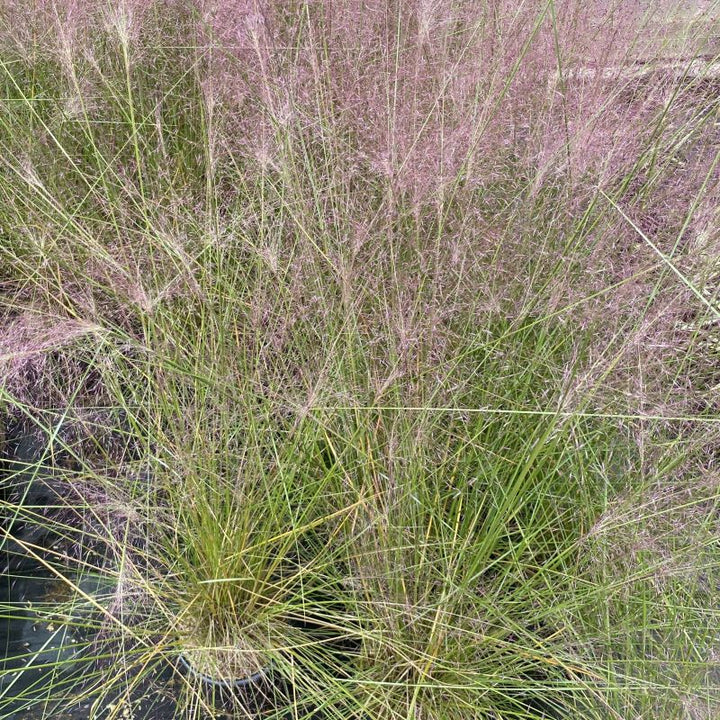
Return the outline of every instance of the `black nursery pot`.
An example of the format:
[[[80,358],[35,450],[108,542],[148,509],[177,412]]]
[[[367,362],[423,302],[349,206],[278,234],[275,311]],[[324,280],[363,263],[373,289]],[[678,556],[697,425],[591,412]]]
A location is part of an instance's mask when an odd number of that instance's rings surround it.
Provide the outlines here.
[[[201,672],[194,668],[182,653],[178,657],[178,666],[195,689],[200,691],[207,702],[213,707],[231,711],[235,708],[242,707],[245,711],[258,712],[268,709],[280,707],[286,702],[289,695],[287,684],[271,664],[249,676],[228,680],[222,680]]]

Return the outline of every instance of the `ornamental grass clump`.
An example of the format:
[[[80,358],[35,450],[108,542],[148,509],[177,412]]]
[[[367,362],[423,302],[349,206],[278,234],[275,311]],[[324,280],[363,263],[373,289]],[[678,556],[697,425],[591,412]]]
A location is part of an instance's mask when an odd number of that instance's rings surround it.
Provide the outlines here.
[[[238,476],[229,484],[224,477],[214,477],[208,467],[206,477],[184,478],[181,491],[169,489],[169,505],[157,536],[150,542],[158,544],[157,558],[168,558],[152,571],[157,574],[157,599],[185,660],[196,672],[230,683],[268,669],[270,664],[277,668],[285,667],[292,659],[295,645],[313,644],[310,635],[304,638],[302,627],[313,620],[326,623],[325,612],[312,601],[332,579],[338,549],[332,545],[338,527],[353,510],[328,503],[326,481],[321,475],[317,481],[293,474],[300,468],[285,464],[287,457],[267,477]],[[227,473],[229,456],[227,446],[223,463]]]
[[[124,0],[113,4],[71,0],[5,1],[0,8],[0,537],[4,554],[0,609],[9,654],[0,669],[0,718],[23,710],[49,720],[70,712],[90,720],[141,717],[199,720],[220,712],[245,719],[430,720],[718,716],[720,702],[713,588],[717,588],[717,386],[718,28],[714,7],[620,2],[365,2]],[[54,659],[25,639],[37,617],[68,640]],[[32,457],[23,457],[20,435],[38,440]]]

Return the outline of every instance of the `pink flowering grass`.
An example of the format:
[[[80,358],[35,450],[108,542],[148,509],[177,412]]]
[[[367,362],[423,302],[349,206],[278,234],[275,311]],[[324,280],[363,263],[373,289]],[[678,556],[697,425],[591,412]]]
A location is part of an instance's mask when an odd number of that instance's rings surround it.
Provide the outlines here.
[[[332,1],[328,2],[125,0],[120,3],[39,0],[0,5],[0,399],[3,454],[13,454],[12,427],[29,427],[46,440],[45,458],[63,458],[57,512],[42,515],[22,503],[14,473],[3,474],[3,536],[13,555],[40,551],[11,535],[20,522],[54,528],[62,539],[45,559],[75,598],[63,611],[86,628],[86,652],[93,663],[84,686],[51,682],[44,718],[73,704],[86,703],[90,717],[134,703],[144,684],[174,673],[177,717],[204,718],[212,701],[172,660],[200,642],[210,668],[214,651],[263,657],[296,693],[286,702],[294,719],[321,709],[330,718],[454,720],[559,717],[717,717],[717,442],[718,192],[716,12],[712,4],[617,2]],[[103,604],[78,591],[77,577],[89,574],[110,588]],[[0,717],[19,701],[8,692],[0,698]],[[258,716],[240,702],[237,717]]]

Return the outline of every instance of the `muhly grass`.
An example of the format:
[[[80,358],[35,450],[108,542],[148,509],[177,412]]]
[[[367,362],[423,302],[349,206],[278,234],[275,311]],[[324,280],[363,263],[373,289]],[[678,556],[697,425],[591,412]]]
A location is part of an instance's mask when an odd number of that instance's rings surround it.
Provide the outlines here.
[[[41,0],[0,6],[0,399],[3,422],[2,538],[7,591],[33,573],[53,579],[52,590],[31,607],[39,622],[71,632],[76,651],[50,656],[26,649],[18,661],[44,670],[32,685],[10,664],[0,670],[0,718],[27,707],[36,718],[211,717],[221,708],[235,717],[430,720],[576,718],[715,718],[720,711],[718,520],[718,83],[716,6],[614,2],[171,2],[129,0],[116,4]],[[227,693],[227,686],[256,672],[265,679],[250,691]],[[0,609],[6,620],[29,610],[25,601],[9,599]]]

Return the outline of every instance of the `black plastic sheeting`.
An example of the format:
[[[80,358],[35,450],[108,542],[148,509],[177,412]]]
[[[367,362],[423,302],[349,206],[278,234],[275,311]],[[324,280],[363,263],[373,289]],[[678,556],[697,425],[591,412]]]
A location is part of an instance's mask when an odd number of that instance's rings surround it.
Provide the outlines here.
[[[67,605],[77,587],[85,595],[98,599],[99,603],[114,590],[109,576],[76,576],[67,567],[53,573],[57,558],[52,551],[60,540],[43,525],[42,519],[61,504],[62,481],[45,456],[46,441],[36,434],[17,430],[6,435],[0,473],[0,496],[3,501],[0,515],[0,720],[84,720],[116,717],[126,720],[170,720],[180,717],[170,686],[176,674],[166,662],[155,678],[134,682],[128,677],[127,687],[132,688],[129,697],[118,692],[103,693],[96,687],[102,671],[95,646],[82,617],[53,618],[53,606]],[[57,702],[62,695],[83,698],[75,704]],[[28,512],[34,519],[27,523]]]

